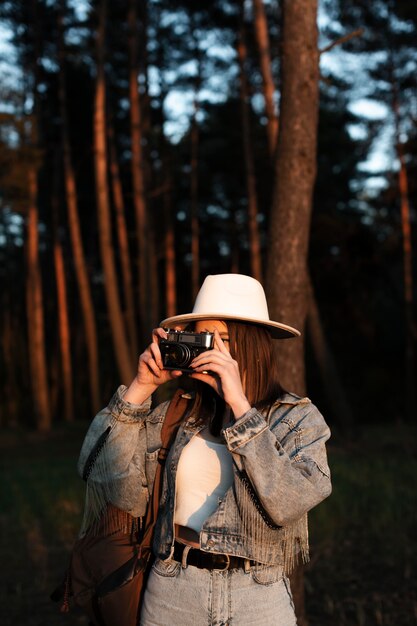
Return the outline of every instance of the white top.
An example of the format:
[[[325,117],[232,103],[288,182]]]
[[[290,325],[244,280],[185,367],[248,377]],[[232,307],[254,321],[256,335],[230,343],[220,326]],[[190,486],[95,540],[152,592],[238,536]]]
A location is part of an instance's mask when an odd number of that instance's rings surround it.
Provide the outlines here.
[[[194,436],[182,451],[178,464],[176,480],[176,494],[174,520],[176,524],[188,527],[199,533],[205,520],[217,509],[219,502],[233,482],[232,457],[225,444],[206,440],[199,436]]]

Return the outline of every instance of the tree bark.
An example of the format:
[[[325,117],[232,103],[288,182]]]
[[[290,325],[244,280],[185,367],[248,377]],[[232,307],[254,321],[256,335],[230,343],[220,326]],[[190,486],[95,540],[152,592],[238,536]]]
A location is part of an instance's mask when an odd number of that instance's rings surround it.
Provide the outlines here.
[[[18,345],[21,334],[21,330],[16,322],[16,317],[13,310],[11,294],[6,291],[2,297],[3,314],[1,330],[2,334],[2,347],[4,366],[5,370],[1,389],[3,397],[5,400],[3,404],[0,408],[0,426],[11,428],[17,427],[19,423],[18,418],[19,413],[18,408],[19,388],[16,375],[20,355]]]
[[[149,305],[150,321],[153,329],[160,320],[159,311],[159,292],[158,269],[158,260],[157,243],[155,239],[155,225],[154,227],[155,216],[151,212],[148,216],[148,275]]]
[[[269,152],[272,158],[275,154],[278,132],[278,117],[274,97],[275,89],[272,70],[269,36],[267,18],[263,0],[253,0],[255,34],[258,49],[261,72],[262,76],[266,115],[267,119],[267,132]]]
[[[174,316],[177,312],[176,283],[176,264],[175,241],[175,236],[174,225],[172,217],[172,193],[173,189],[172,182],[171,161],[168,154],[165,159],[166,185],[163,198],[164,208],[164,216],[165,238],[164,242],[165,254],[165,267],[166,315],[169,317]],[[165,154],[169,150],[165,148]]]
[[[192,265],[191,271],[192,293],[193,301],[196,297],[200,286],[200,237],[198,207],[198,162],[199,140],[199,131],[197,117],[198,110],[197,91],[194,98],[194,108],[193,117],[191,123],[191,146],[190,179],[190,201],[191,223],[191,243]]]
[[[131,162],[132,170],[133,198],[136,220],[138,255],[139,305],[141,338],[143,342],[147,339],[152,326],[151,316],[149,312],[148,258],[147,239],[147,216],[145,190],[146,190],[143,151],[142,142],[143,142],[140,93],[138,87],[139,64],[138,53],[138,37],[136,0],[129,0],[128,17],[129,77],[130,125],[132,158]]]
[[[245,69],[247,58],[247,51],[245,37],[244,12],[244,0],[242,0],[239,33],[239,38],[237,43],[240,74],[240,97],[242,128],[242,138],[246,178],[246,182],[248,202],[248,217],[251,275],[262,283],[262,269],[260,239],[257,219],[258,213],[258,205],[256,189],[256,181],[251,138],[250,119],[250,107],[249,103],[250,99]]]
[[[120,256],[120,260],[126,313],[126,323],[129,333],[129,339],[135,355],[138,348],[138,342],[136,326],[136,316],[134,300],[133,281],[132,277],[128,235],[125,216],[125,206],[115,144],[114,132],[112,123],[108,122],[109,155],[111,180],[114,204],[116,216],[116,225]]]
[[[411,221],[410,216],[408,175],[404,155],[404,148],[401,140],[400,123],[400,112],[397,86],[393,75],[392,79],[393,89],[392,104],[395,122],[395,134],[396,152],[399,164],[398,181],[400,200],[403,258],[403,271],[405,323],[405,411],[407,419],[411,422],[415,419],[415,402],[416,398],[415,385],[415,368],[413,298],[412,253]]]
[[[271,208],[266,286],[271,317],[304,330],[308,307],[307,270],[307,261],[313,190],[316,173],[316,151],[319,95],[318,88],[319,75],[317,37],[317,0],[283,0],[282,86],[280,117],[280,130],[278,138],[275,168],[275,184]],[[277,355],[283,386],[301,395],[305,393],[304,338],[281,341]],[[302,578],[297,572],[293,580],[293,589],[298,623],[303,626],[307,623],[304,606]]]
[[[284,16],[282,73],[281,128],[278,139],[274,189],[271,209],[267,285],[271,312],[279,319],[294,325],[303,331],[306,318],[308,302],[307,277],[307,260],[313,189],[316,173],[316,156],[318,105],[318,61],[316,17],[317,13],[317,0],[284,0]],[[298,393],[305,393],[304,348],[304,339],[281,342],[278,356],[282,371],[283,383]]]
[[[128,343],[120,303],[112,237],[107,176],[108,167],[106,141],[106,102],[104,64],[105,42],[105,29],[107,4],[106,0],[102,0],[99,9],[99,23],[96,42],[96,59],[97,67],[96,86],[94,106],[94,157],[96,192],[98,215],[100,249],[105,279],[105,292],[115,354],[119,372],[122,382],[126,384],[130,381],[134,371],[134,362],[131,347]]]
[[[37,430],[41,432],[49,432],[51,425],[51,416],[47,369],[44,329],[44,313],[41,272],[39,259],[38,214],[37,199],[38,187],[36,166],[33,159],[28,166],[28,197],[27,224],[26,256],[27,266],[27,314],[30,366],[30,377],[34,402]],[[36,123],[32,119],[32,124]]]
[[[350,436],[353,423],[353,419],[352,412],[339,376],[337,366],[335,360],[326,340],[316,299],[313,286],[311,282],[310,276],[308,276],[308,288],[309,300],[307,321],[307,325],[316,363],[318,367],[322,380],[325,393],[331,412],[332,422],[338,423],[345,436]]]
[[[62,0],[58,21],[59,43],[59,61],[60,65],[59,78],[59,96],[61,123],[65,192],[70,236],[76,277],[87,347],[88,370],[91,408],[93,413],[97,412],[101,406],[100,393],[98,344],[96,323],[92,296],[81,233],[75,175],[72,160],[68,120],[66,104],[67,99],[64,42],[62,28],[62,16],[65,12],[66,2]]]
[[[58,200],[56,191],[52,200],[53,222],[53,231],[54,237],[53,242],[55,271],[57,294],[58,320],[58,328],[60,352],[62,377],[64,400],[64,414],[65,420],[69,422],[74,420],[73,372],[72,368],[71,351],[71,336],[68,312],[68,303],[63,249],[59,237]]]
[[[230,228],[231,228],[230,237],[230,259],[231,263],[230,268],[231,273],[239,273],[240,260],[239,237],[238,226],[236,216],[236,212],[234,208],[233,210]]]

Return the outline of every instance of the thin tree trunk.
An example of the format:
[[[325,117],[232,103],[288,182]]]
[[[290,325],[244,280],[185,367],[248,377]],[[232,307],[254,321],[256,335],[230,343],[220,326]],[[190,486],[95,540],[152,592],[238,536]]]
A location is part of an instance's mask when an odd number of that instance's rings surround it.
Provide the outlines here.
[[[120,304],[112,238],[107,173],[106,122],[106,105],[104,63],[106,11],[107,7],[107,0],[102,0],[99,10],[99,23],[96,42],[96,55],[97,71],[94,107],[94,157],[96,192],[98,215],[100,248],[105,280],[105,291],[108,311],[116,360],[122,381],[126,384],[130,381],[134,371],[134,363],[127,337]]]
[[[130,130],[131,134],[132,166],[133,198],[136,220],[138,252],[139,288],[139,303],[141,338],[145,342],[152,327],[149,311],[148,264],[147,235],[147,221],[145,191],[145,180],[142,138],[141,104],[138,86],[139,65],[138,56],[138,44],[137,13],[136,0],[129,0],[128,19],[129,34],[128,38],[129,54],[129,89],[130,111]]]
[[[74,420],[73,372],[72,370],[71,347],[71,335],[68,311],[68,303],[65,268],[63,249],[59,236],[58,198],[56,186],[54,196],[52,202],[54,246],[54,259],[57,293],[58,321],[58,329],[64,400],[64,414],[65,420],[69,422]]]
[[[399,163],[398,182],[400,198],[403,254],[404,297],[405,317],[405,399],[406,404],[405,409],[407,419],[411,422],[415,416],[415,402],[416,398],[415,385],[415,363],[414,340],[413,301],[412,247],[408,176],[404,156],[404,149],[401,141],[400,124],[400,115],[398,95],[398,90],[393,76],[393,98],[392,103],[395,121],[395,128],[396,152]]]
[[[175,230],[175,211],[173,205],[174,182],[173,177],[173,168],[172,153],[170,144],[163,131],[160,136],[160,152],[162,156],[163,165],[162,170],[164,174],[162,178],[163,194],[164,245],[165,302],[165,312],[168,317],[175,315],[177,312],[177,288],[176,265]],[[164,80],[163,74],[161,74],[160,83],[160,92],[159,103],[161,120],[160,118],[161,128],[164,129],[164,103],[168,93],[167,85]],[[157,63],[161,67],[164,62],[162,46],[158,46]],[[161,19],[160,8],[156,19]]]
[[[194,98],[194,109],[191,124],[191,136],[190,187],[190,202],[191,224],[191,244],[192,264],[191,273],[192,295],[194,301],[196,297],[200,286],[200,237],[198,207],[198,172],[199,132],[197,117],[198,109],[197,92]]]
[[[309,304],[308,309],[307,324],[316,363],[320,372],[324,389],[329,405],[331,412],[331,421],[339,424],[343,430],[345,435],[349,435],[353,424],[353,418],[349,403],[340,379],[335,361],[333,355],[328,346],[325,335],[312,283],[310,277],[308,277],[308,282]]]
[[[18,401],[19,395],[18,386],[16,380],[16,356],[17,352],[16,347],[18,335],[18,330],[15,323],[10,295],[6,292],[2,299],[3,306],[2,333],[2,348],[5,372],[2,387],[2,395],[5,400],[2,407],[5,411],[1,413],[0,426],[11,428],[18,426]]]
[[[239,34],[239,38],[237,43],[240,74],[240,98],[242,125],[242,137],[246,177],[246,181],[248,201],[248,215],[249,237],[251,269],[251,275],[262,283],[262,267],[259,232],[257,219],[258,213],[258,206],[256,190],[256,181],[250,127],[250,112],[248,86],[245,69],[247,58],[247,51],[245,39],[244,10],[244,0],[241,1],[241,10]]]
[[[49,431],[51,426],[51,415],[47,371],[44,328],[44,314],[41,271],[39,258],[38,215],[37,199],[38,187],[36,166],[31,161],[29,165],[28,176],[28,186],[29,196],[28,201],[26,254],[27,266],[27,316],[30,363],[30,377],[34,402],[37,430],[44,432]]]
[[[101,406],[99,375],[99,361],[96,323],[92,296],[81,233],[75,175],[72,160],[67,111],[66,107],[67,97],[65,63],[64,41],[62,29],[62,17],[65,13],[66,1],[62,0],[58,19],[60,68],[59,75],[59,98],[62,127],[62,140],[65,190],[69,229],[76,276],[87,347],[88,369],[91,408],[93,413],[97,412]]]
[[[32,152],[29,159],[27,171],[27,183],[28,199],[26,233],[27,237],[26,242],[27,282],[26,297],[29,349],[30,375],[35,412],[36,426],[39,431],[46,432],[50,430],[52,419],[48,378],[44,323],[44,307],[41,270],[39,254],[38,178],[38,153],[39,147],[38,126],[39,106],[38,101],[39,65],[37,61],[41,55],[40,27],[37,0],[32,0],[33,20],[33,30],[35,46],[33,63],[29,68],[33,82],[33,107],[32,114],[29,124],[28,137],[23,139],[28,142]]]
[[[61,364],[63,380],[64,400],[64,414],[65,420],[69,422],[74,420],[73,381],[71,355],[70,332],[70,326],[68,316],[68,303],[66,285],[64,260],[62,246],[57,236],[54,242],[54,258],[57,288],[58,310],[58,318],[61,360]]]
[[[18,372],[21,372],[20,362],[28,362],[28,343],[26,339],[26,333],[22,333],[22,322],[20,318],[20,306],[16,306],[16,292],[13,285],[9,283],[2,293],[0,303],[2,307],[1,312],[1,338],[4,372],[0,392],[5,401],[0,404],[0,426],[12,428],[17,427],[19,423],[19,416],[23,415],[22,396],[19,390]],[[8,229],[5,224],[1,224],[4,240],[3,244],[5,257],[3,270],[6,275],[11,275],[11,262],[14,245]],[[23,373],[25,381],[27,382],[27,369]],[[0,214],[0,219],[4,218],[4,214]],[[19,412],[19,404],[22,408]]]
[[[115,144],[113,125],[109,121],[108,126],[110,169],[113,197],[116,216],[116,224],[119,247],[124,296],[125,297],[127,326],[129,333],[130,344],[134,347],[135,355],[138,348],[138,343],[136,325],[136,316],[134,300],[133,282],[131,268],[128,235],[125,216],[125,206]]]
[[[157,243],[155,240],[154,215],[150,212],[148,219],[148,254],[149,274],[148,278],[149,300],[150,320],[153,328],[160,321],[159,304],[159,292],[158,269],[158,262]]]
[[[267,120],[267,132],[269,152],[271,157],[275,154],[278,132],[278,117],[274,97],[275,89],[272,71],[270,46],[267,17],[263,0],[253,0],[254,17],[255,35],[259,54],[260,66],[262,76],[265,105],[265,109]]]
[[[166,296],[166,313],[169,318],[177,313],[176,284],[176,265],[175,242],[175,237],[174,226],[172,216],[173,211],[172,208],[172,183],[171,160],[167,155],[165,162],[166,178],[166,186],[163,199],[164,207],[164,216],[165,238],[164,244],[165,250],[165,274]]]
[[[231,233],[230,237],[231,241],[230,245],[231,247],[231,273],[239,273],[239,235],[237,222],[235,214],[235,209],[233,209],[233,216],[231,222]]]
[[[319,96],[318,89],[319,75],[317,37],[317,0],[283,0],[282,87],[279,133],[275,169],[275,184],[271,209],[266,286],[271,317],[293,325],[303,332],[308,308],[307,260],[313,189],[316,173],[316,151]],[[305,395],[304,338],[280,341],[277,357],[282,374],[283,385],[301,395]],[[302,570],[299,569],[292,578],[292,584],[298,622],[301,626],[306,624]]]

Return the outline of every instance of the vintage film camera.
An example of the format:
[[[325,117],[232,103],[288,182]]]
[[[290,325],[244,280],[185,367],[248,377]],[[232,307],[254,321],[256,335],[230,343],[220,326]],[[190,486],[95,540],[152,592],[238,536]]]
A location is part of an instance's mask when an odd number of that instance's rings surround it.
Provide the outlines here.
[[[196,356],[205,351],[212,349],[214,344],[214,334],[209,332],[196,333],[187,331],[167,330],[167,339],[160,339],[159,346],[165,370],[180,370],[186,373],[190,373],[193,371],[190,367],[190,363]]]

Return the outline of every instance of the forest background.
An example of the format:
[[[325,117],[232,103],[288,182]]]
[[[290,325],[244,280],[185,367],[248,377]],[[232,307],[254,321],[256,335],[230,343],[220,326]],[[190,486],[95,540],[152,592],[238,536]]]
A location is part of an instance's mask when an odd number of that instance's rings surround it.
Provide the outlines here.
[[[9,563],[0,597],[6,609],[1,624],[59,624],[59,619],[44,598],[59,573],[81,516],[82,490],[74,471],[77,450],[89,420],[110,398],[117,385],[131,381],[137,359],[157,321],[168,315],[189,310],[201,280],[209,273],[241,272],[264,281],[273,317],[303,329],[303,340],[283,343],[278,352],[286,386],[308,395],[320,408],[333,431],[330,454],[335,494],[312,515],[312,560],[305,573],[305,608],[299,608],[301,624],[417,624],[417,601],[415,588],[416,512],[415,366],[415,277],[417,132],[417,6],[408,0],[361,1],[268,0],[210,2],[41,0],[0,1],[0,234],[1,438],[3,482],[1,500],[2,558]]]

